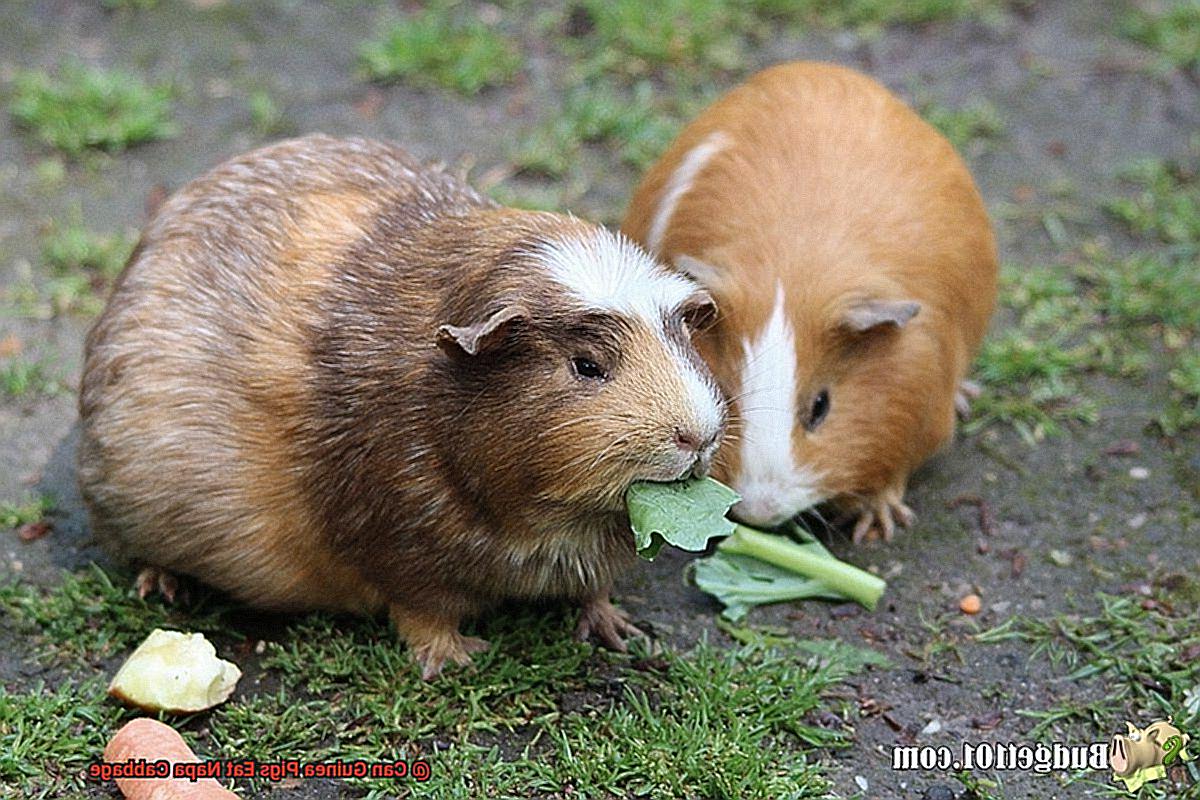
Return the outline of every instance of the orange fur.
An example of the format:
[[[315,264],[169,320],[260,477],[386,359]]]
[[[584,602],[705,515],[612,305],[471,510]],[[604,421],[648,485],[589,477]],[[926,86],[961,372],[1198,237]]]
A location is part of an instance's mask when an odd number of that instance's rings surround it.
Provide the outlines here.
[[[841,506],[870,515],[890,534],[890,509],[904,515],[901,498],[910,473],[953,435],[955,394],[984,333],[995,302],[997,267],[994,239],[982,200],[962,160],[942,136],[877,82],[846,67],[798,61],[766,69],[710,106],[684,131],[640,184],[621,227],[669,264],[686,255],[709,266],[703,278],[723,313],[715,328],[697,342],[729,397],[738,398],[743,345],[762,329],[772,310],[777,283],[784,288],[786,314],[795,332],[797,408],[804,409],[816,392],[828,387],[833,405],[824,423],[811,432],[795,423],[792,446],[796,462],[820,475],[821,495]],[[851,305],[865,298],[918,301],[921,311],[904,326],[848,335],[840,325]],[[721,144],[678,200],[658,243],[651,230],[677,174],[697,147],[715,141]],[[736,484],[740,469],[736,418],[718,460],[717,474]]]

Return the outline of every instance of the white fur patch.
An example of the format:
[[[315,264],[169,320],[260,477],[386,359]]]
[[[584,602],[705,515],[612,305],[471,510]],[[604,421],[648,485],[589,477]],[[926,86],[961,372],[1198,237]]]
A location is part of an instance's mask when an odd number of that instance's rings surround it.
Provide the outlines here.
[[[596,309],[616,312],[644,320],[656,330],[661,328],[664,314],[671,312],[697,289],[691,281],[662,267],[643,250],[623,235],[600,229],[595,235],[582,237],[574,236],[548,243],[537,252],[553,279],[574,295],[585,305]]]
[[[659,253],[668,227],[680,200],[685,196],[700,173],[712,158],[730,143],[729,137],[721,131],[716,131],[687,153],[666,183],[647,234],[647,248],[654,253]]]
[[[668,340],[668,348],[678,363],[682,364],[681,375],[694,415],[698,433],[704,438],[714,437],[722,429],[725,417],[724,410],[724,401],[719,388],[711,377],[698,370],[693,360],[679,350],[679,346],[672,340]],[[705,457],[711,457],[715,452],[720,442],[713,441],[710,452],[705,453]]]
[[[697,368],[695,364],[666,333],[666,319],[698,288],[690,279],[668,270],[653,259],[641,248],[622,235],[601,229],[593,236],[567,238],[549,243],[539,250],[539,255],[553,279],[588,307],[622,314],[643,322],[661,341],[676,363],[701,436],[715,436],[724,422],[724,402],[715,381]]]
[[[774,525],[784,521],[824,499],[817,488],[817,476],[796,464],[793,447],[793,432],[797,422],[795,333],[785,313],[783,288],[779,284],[770,318],[754,340],[743,341],[742,392],[738,400],[743,427],[741,433],[741,470],[733,485],[743,498],[733,512],[745,521],[762,525]]]

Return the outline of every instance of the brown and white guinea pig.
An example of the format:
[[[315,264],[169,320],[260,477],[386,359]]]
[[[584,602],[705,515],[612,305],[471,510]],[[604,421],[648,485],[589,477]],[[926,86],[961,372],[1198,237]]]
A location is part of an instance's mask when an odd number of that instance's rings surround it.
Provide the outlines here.
[[[734,514],[751,523],[770,526],[823,502],[856,521],[854,541],[879,532],[886,539],[913,518],[903,499],[909,475],[952,435],[961,384],[994,308],[997,274],[995,244],[987,214],[967,168],[946,139],[877,82],[848,68],[799,61],[767,69],[718,100],[689,125],[641,182],[621,227],[656,255],[706,286],[718,302],[721,317],[696,341],[731,401],[730,431],[713,471],[743,497]]]
[[[148,566],[141,587],[165,574],[184,572],[257,607],[285,610],[319,609],[369,613],[385,609],[429,677],[448,660],[464,664],[487,643],[459,634],[459,622],[507,598],[565,597],[583,603],[578,635],[593,635],[619,650],[636,629],[608,600],[613,577],[636,558],[622,496],[635,479],[668,480],[707,469],[723,430],[726,412],[718,387],[690,341],[690,332],[715,314],[709,295],[684,276],[665,269],[622,236],[564,215],[502,209],[450,175],[424,168],[402,150],[382,142],[312,136],[265,148],[227,162],[174,195],[151,221],[87,342],[81,397],[80,482],[97,535],[119,555]]]

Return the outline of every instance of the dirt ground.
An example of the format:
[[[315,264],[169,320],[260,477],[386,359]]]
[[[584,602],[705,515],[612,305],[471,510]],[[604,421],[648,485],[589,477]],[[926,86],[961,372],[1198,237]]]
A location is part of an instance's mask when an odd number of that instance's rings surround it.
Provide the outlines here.
[[[964,784],[945,773],[892,771],[892,744],[1028,741],[1035,719],[1017,712],[1104,697],[1104,682],[1063,680],[1066,670],[1019,641],[980,643],[970,635],[1018,615],[1039,619],[1096,612],[1098,590],[1119,595],[1168,571],[1200,579],[1200,437],[1193,432],[1165,438],[1149,424],[1169,391],[1162,369],[1155,365],[1137,380],[1095,375],[1083,384],[1100,417],[1032,445],[1003,423],[960,438],[918,473],[909,496],[920,522],[889,545],[851,546],[842,532],[829,536],[836,554],[888,578],[888,595],[875,613],[824,603],[785,604],[751,613],[752,626],[798,637],[840,638],[882,651],[893,664],[849,679],[847,697],[860,708],[851,747],[830,751],[823,764],[840,797],[937,798],[964,792]],[[550,44],[532,45],[518,82],[465,99],[399,85],[376,88],[356,78],[354,53],[380,19],[376,5],[274,2],[222,5],[208,11],[172,2],[138,15],[109,13],[91,3],[42,0],[0,6],[0,83],[20,68],[56,66],[68,55],[107,65],[121,65],[186,88],[176,107],[179,136],[133,149],[97,167],[68,163],[65,182],[48,189],[35,172],[47,151],[0,114],[0,283],[11,288],[29,274],[39,282],[39,242],[48,222],[79,213],[92,229],[119,231],[142,225],[149,196],[178,187],[211,165],[272,137],[249,132],[244,94],[267,89],[284,112],[288,131],[367,135],[398,140],[422,157],[468,168],[475,181],[507,173],[512,142],[561,103],[556,77],[562,57]],[[1063,264],[1081,241],[1101,239],[1120,251],[1138,247],[1094,200],[1119,193],[1118,168],[1140,157],[1183,158],[1200,123],[1200,83],[1185,70],[1155,71],[1142,50],[1111,33],[1117,3],[1033,2],[1009,9],[1000,20],[889,28],[876,37],[843,31],[776,31],[755,47],[737,75],[789,58],[830,60],[865,70],[907,98],[928,97],[954,108],[984,98],[1001,111],[1006,132],[967,156],[993,215],[1006,264]],[[53,586],[62,574],[101,559],[86,530],[72,474],[75,399],[70,391],[0,401],[0,499],[16,500],[32,491],[54,496],[53,533],[29,544],[8,533],[0,541],[0,579]],[[725,645],[733,641],[716,625],[719,606],[681,578],[688,555],[673,552],[635,570],[616,589],[619,602],[672,646],[686,648],[704,634]],[[60,314],[42,320],[9,313],[0,318],[0,336],[19,336],[31,357],[46,358],[68,388],[76,383],[87,316]],[[586,187],[570,204],[576,214],[611,223],[618,218],[637,174],[599,150],[587,150]],[[1107,796],[1102,783],[1063,785],[1059,777],[1014,771],[990,775],[992,797],[1023,798]],[[23,639],[0,627],[0,682],[17,691],[37,674],[33,650]],[[1067,719],[1057,733],[1099,740],[1151,709],[1121,702],[1093,727]],[[1044,220],[1065,186],[1070,188],[1065,243]],[[995,520],[992,533],[981,534],[974,507],[947,505],[964,494],[981,497]],[[961,615],[957,600],[970,590],[983,596],[979,618]],[[1132,455],[1105,454],[1117,442],[1137,443]],[[331,789],[315,787],[277,796],[325,796]],[[734,76],[718,76],[715,89],[737,82]],[[536,179],[508,178],[517,191]],[[1122,544],[1097,548],[1097,538]],[[997,330],[1013,322],[1002,312]]]

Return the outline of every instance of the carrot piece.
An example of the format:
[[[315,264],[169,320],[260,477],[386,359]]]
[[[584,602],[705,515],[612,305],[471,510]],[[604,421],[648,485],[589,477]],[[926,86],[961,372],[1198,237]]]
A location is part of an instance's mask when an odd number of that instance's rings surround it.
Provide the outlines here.
[[[980,613],[982,606],[982,602],[980,596],[974,593],[964,596],[960,601],[959,607],[962,612],[969,615],[974,615]]]
[[[104,761],[110,763],[141,759],[151,762],[165,760],[173,764],[200,761],[176,730],[165,724],[149,718],[138,718],[124,725],[109,742],[104,751]],[[185,778],[118,778],[115,783],[128,800],[240,800],[237,795],[221,786],[215,779],[207,778],[192,781]]]

